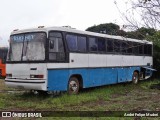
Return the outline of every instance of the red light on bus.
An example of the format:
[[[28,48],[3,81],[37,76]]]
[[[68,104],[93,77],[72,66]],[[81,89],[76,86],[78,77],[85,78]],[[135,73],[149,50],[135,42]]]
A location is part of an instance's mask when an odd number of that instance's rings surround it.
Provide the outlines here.
[[[44,75],[30,75],[30,78],[44,78]]]
[[[6,74],[7,79],[8,78],[12,78],[12,74]]]

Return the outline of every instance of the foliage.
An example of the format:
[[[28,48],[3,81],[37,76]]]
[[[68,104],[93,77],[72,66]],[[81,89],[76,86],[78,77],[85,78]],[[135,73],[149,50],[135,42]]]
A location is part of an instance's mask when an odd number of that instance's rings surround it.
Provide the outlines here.
[[[106,24],[95,25],[90,27],[85,30],[88,31],[94,32],[107,34],[114,35],[124,35],[125,33],[125,31],[120,30],[120,29],[119,25],[111,23],[104,23]]]
[[[140,39],[142,40],[145,39],[149,34],[151,36],[155,34],[156,30],[155,32],[155,29],[151,28],[147,28],[141,27],[143,28],[140,28],[134,31],[127,32],[127,37],[130,38]]]
[[[159,0],[130,0],[126,2],[125,1],[126,10],[124,11],[122,10],[118,0],[114,0],[114,2],[122,17],[122,19],[124,22],[124,27],[125,25],[127,29],[136,30],[142,27],[149,28],[159,29],[160,27],[160,4]]]
[[[158,31],[152,36],[148,36],[147,39],[151,41],[152,41],[154,46],[152,47],[154,47],[153,58],[153,64],[155,69],[157,69],[157,74],[159,77],[160,67],[160,31]]]
[[[124,36],[129,38],[140,39],[145,39],[146,37],[146,36],[150,35],[150,36],[154,35],[155,31],[156,33],[155,29],[151,28],[145,28],[143,27],[138,29],[134,31],[131,31],[127,32],[123,30],[121,30],[119,25],[111,23],[104,23],[106,24],[101,24],[92,26],[87,28],[86,31],[88,31],[100,33],[112,35],[117,35]]]

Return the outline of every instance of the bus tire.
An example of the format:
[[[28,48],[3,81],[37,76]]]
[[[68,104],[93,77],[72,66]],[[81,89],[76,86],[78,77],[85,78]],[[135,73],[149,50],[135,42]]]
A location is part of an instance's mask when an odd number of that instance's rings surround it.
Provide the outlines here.
[[[133,84],[137,84],[139,80],[139,76],[138,72],[134,72],[132,78],[132,80]]]
[[[78,94],[78,93],[80,89],[80,85],[78,79],[75,77],[71,77],[68,83],[68,90],[67,91],[69,95],[74,94]]]

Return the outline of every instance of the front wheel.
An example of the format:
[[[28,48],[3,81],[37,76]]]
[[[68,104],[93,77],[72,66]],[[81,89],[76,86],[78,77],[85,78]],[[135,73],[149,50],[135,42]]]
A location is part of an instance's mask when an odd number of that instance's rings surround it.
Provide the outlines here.
[[[137,72],[134,72],[132,78],[132,82],[135,84],[137,84],[139,79],[139,76]]]
[[[68,83],[68,91],[67,89],[68,93],[69,94],[71,95],[72,94],[78,94],[80,87],[78,79],[75,77],[71,77]]]

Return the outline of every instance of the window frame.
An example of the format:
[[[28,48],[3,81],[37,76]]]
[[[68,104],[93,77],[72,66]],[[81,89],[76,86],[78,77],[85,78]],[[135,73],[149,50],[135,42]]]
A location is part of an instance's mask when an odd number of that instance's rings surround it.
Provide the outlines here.
[[[106,46],[107,50],[106,48],[107,54],[115,54],[114,49],[114,39],[110,38],[106,38]],[[108,41],[112,41],[112,46],[113,44],[112,48],[113,48],[111,52],[108,52]]]
[[[83,54],[88,53],[88,40],[87,35],[83,34],[75,33],[70,32],[66,32],[65,35],[65,40],[68,52],[71,53],[85,53]],[[86,39],[86,51],[74,51],[70,50],[68,45],[66,37],[68,35],[73,35],[77,36],[77,42],[78,40],[78,36],[83,37],[87,38]]]
[[[67,53],[68,50],[66,48],[66,44],[64,38],[64,32],[62,31],[54,30],[50,30],[49,32],[48,30],[48,35],[46,49],[47,59],[46,57],[47,62],[52,63],[68,63],[69,61],[69,56],[68,58],[69,55]],[[62,38],[63,45],[65,57],[64,60],[60,61],[56,60],[50,60],[49,57],[49,53],[54,53],[49,51],[50,47],[49,49],[50,45],[49,37],[51,36],[49,36],[51,32],[57,32],[61,34]],[[52,37],[53,37],[53,36],[52,35]]]
[[[114,49],[114,53],[118,55],[122,55],[121,48],[122,44],[121,46],[122,41],[121,43],[122,40],[116,39],[115,38],[113,43]],[[119,49],[118,47],[119,51],[117,53],[115,50],[115,41],[118,42],[119,42]]]

